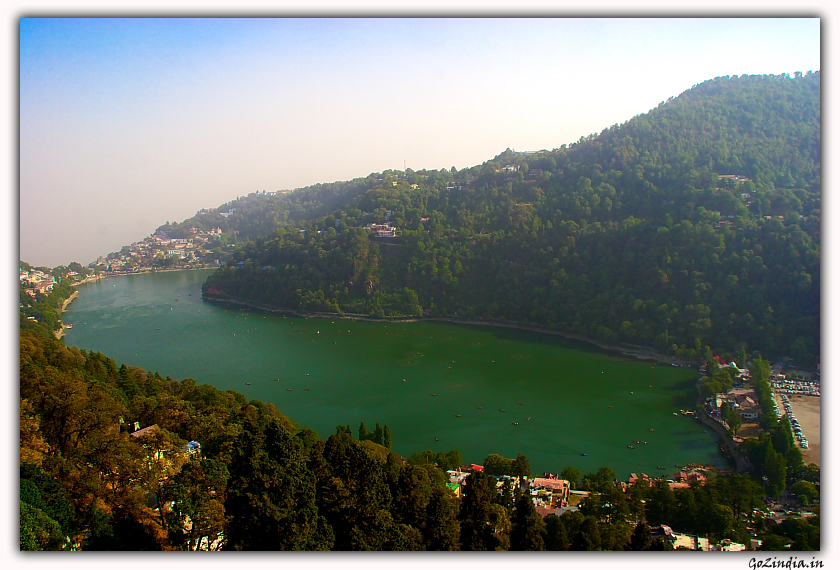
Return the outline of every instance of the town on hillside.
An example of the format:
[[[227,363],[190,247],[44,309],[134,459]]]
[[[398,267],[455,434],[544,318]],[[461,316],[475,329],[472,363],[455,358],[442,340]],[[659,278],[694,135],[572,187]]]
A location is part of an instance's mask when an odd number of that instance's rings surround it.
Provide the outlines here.
[[[101,276],[139,273],[159,269],[187,269],[217,266],[232,253],[234,246],[226,243],[221,229],[200,230],[192,227],[187,238],[170,238],[164,230],[159,230],[147,238],[123,247],[119,251],[100,257],[87,266]]]

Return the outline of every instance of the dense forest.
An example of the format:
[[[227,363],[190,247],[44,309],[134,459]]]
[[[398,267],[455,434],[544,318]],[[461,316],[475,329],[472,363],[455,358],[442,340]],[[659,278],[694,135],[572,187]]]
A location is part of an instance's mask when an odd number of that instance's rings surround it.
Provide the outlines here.
[[[176,232],[192,226],[224,227],[240,241],[231,261],[207,280],[204,291],[207,299],[236,299],[284,309],[387,317],[420,316],[507,321],[570,332],[605,341],[647,345],[686,359],[745,348],[769,356],[788,356],[804,366],[819,362],[820,342],[820,73],[801,75],[720,77],[700,84],[648,112],[562,147],[537,153],[508,150],[481,165],[461,170],[386,171],[348,182],[318,185],[275,197],[259,195],[237,200],[229,217],[220,217],[221,208],[167,228]],[[391,223],[396,237],[377,237],[364,225]]]
[[[748,544],[752,533],[763,540],[762,550],[811,550],[820,548],[820,515],[777,522],[768,517],[763,495],[777,496],[780,488],[763,489],[760,475],[714,475],[705,483],[674,490],[663,480],[640,479],[625,489],[616,483],[620,477],[608,466],[584,475],[572,466],[560,475],[589,494],[576,510],[540,517],[529,495],[508,481],[499,492],[494,475],[532,476],[526,456],[510,459],[493,454],[484,459],[485,469],[468,475],[460,498],[448,488],[447,469],[456,469],[464,461],[458,451],[420,451],[406,459],[389,450],[390,430],[378,424],[371,433],[362,421],[356,438],[350,426],[340,426],[326,439],[282,414],[275,406],[187,379],[179,381],[117,362],[100,353],[72,348],[37,330],[20,331],[20,549],[29,550],[665,550],[670,544],[651,535],[651,527],[666,523],[679,531],[708,536],[714,543],[729,539]],[[819,467],[799,464],[783,481],[804,505],[819,497]],[[775,443],[756,442],[755,448],[773,451]]]

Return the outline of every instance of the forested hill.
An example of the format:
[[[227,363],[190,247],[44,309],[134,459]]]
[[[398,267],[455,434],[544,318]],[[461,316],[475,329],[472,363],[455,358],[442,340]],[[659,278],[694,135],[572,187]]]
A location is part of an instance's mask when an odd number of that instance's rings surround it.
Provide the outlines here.
[[[820,207],[820,73],[802,75],[722,77],[707,81],[631,120],[552,151],[516,152],[510,149],[484,164],[459,171],[387,171],[350,182],[300,189],[282,199],[298,205],[273,213],[282,227],[239,248],[228,266],[215,273],[204,286],[206,298],[234,298],[282,308],[388,316],[425,315],[513,321],[582,334],[598,339],[650,345],[687,358],[709,351],[731,352],[742,345],[768,356],[786,355],[806,364],[819,359]],[[397,237],[377,237],[365,224],[393,224]]]

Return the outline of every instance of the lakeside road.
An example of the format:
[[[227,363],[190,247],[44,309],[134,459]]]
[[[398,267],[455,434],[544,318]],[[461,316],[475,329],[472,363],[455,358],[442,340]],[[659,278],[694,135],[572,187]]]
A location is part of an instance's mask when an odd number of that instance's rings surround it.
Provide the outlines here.
[[[788,396],[792,411],[799,423],[803,434],[809,443],[809,449],[801,449],[805,464],[814,463],[820,466],[820,416],[821,404],[820,397],[816,396],[789,394]],[[780,394],[774,393],[780,411],[784,410]]]

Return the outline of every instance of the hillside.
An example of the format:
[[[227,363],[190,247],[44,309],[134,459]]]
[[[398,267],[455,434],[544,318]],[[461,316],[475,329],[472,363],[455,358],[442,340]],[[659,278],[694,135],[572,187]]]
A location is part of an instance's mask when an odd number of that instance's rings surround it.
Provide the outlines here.
[[[240,238],[246,238],[229,263],[207,280],[204,298],[240,300],[287,309],[387,316],[444,316],[511,321],[576,333],[607,341],[649,345],[686,358],[709,352],[732,352],[741,347],[770,356],[786,355],[806,364],[818,361],[820,341],[820,72],[804,75],[722,77],[702,83],[643,115],[552,151],[518,153],[509,149],[481,165],[459,171],[388,171],[345,183],[313,186],[274,199],[265,207],[256,206],[241,220]]]

